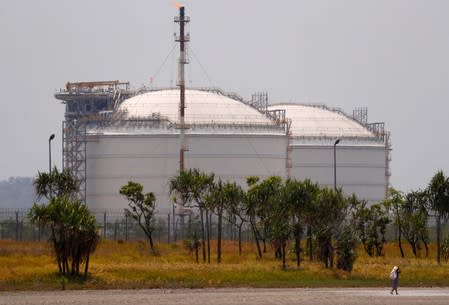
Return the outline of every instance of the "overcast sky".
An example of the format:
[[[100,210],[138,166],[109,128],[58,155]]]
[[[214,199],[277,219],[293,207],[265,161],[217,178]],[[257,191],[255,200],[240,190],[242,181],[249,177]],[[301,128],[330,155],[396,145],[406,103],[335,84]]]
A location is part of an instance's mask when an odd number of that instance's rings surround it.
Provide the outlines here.
[[[323,103],[350,113],[356,107],[368,107],[369,122],[383,121],[391,134],[392,145],[391,184],[405,192],[425,187],[435,172],[441,168],[449,176],[449,139],[448,135],[449,97],[449,1],[443,0],[278,0],[274,1],[252,0],[191,0],[178,2],[186,6],[186,13],[191,19],[190,63],[187,68],[188,84],[195,86],[217,86],[249,98],[254,91],[268,91],[270,102],[287,101]],[[1,119],[0,180],[20,176],[35,176],[38,171],[48,170],[48,138],[51,133],[57,134],[52,146],[53,161],[60,167],[62,158],[61,134],[64,106],[53,97],[54,93],[68,81],[118,80],[129,81],[135,88],[145,84],[154,76],[154,86],[169,86],[176,74],[173,34],[177,29],[172,19],[177,13],[172,0],[82,0],[72,1],[50,0],[1,0],[0,5],[0,81]]]

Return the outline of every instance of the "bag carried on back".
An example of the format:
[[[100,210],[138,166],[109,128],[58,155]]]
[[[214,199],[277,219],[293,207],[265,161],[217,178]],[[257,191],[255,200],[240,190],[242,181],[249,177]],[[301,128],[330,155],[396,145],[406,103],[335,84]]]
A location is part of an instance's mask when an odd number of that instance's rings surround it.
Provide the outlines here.
[[[391,271],[390,274],[390,279],[393,280],[397,278],[397,273],[395,271]]]

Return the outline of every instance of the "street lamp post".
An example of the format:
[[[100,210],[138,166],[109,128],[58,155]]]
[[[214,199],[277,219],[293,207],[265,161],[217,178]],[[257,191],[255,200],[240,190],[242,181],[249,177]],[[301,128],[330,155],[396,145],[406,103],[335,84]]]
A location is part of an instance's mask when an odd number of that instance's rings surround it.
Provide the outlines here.
[[[49,143],[49,173],[51,173],[51,141],[55,138],[55,134],[51,134],[48,141]]]
[[[339,144],[339,143],[341,139],[337,139],[334,143],[334,147],[333,145],[334,151],[334,188],[335,192],[337,190],[336,173],[336,145]]]

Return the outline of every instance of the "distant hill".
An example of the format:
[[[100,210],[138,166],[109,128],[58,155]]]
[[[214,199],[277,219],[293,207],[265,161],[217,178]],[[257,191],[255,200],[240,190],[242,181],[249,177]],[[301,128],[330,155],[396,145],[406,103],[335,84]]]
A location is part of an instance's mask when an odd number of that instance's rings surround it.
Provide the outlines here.
[[[33,185],[33,178],[29,177],[12,177],[6,180],[0,181],[0,208],[30,208],[36,199],[35,191]]]

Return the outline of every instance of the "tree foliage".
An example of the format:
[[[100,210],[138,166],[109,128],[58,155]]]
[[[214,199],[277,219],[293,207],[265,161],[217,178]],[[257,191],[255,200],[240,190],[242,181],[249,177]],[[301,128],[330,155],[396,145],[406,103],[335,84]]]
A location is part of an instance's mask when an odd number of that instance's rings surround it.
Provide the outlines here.
[[[90,212],[85,204],[76,199],[71,199],[66,196],[52,197],[49,203],[40,205],[36,204],[30,209],[29,217],[32,222],[39,220],[41,224],[48,226],[51,230],[51,236],[50,241],[53,245],[60,273],[65,274],[80,275],[80,264],[85,263],[84,274],[87,277],[90,256],[95,250],[100,238],[97,232],[95,217]]]
[[[140,183],[129,181],[127,185],[122,186],[120,190],[120,194],[126,197],[128,201],[128,207],[130,208],[125,208],[125,213],[137,222],[139,226],[143,231],[145,235],[149,241],[151,250],[154,250],[154,245],[153,241],[152,234],[154,230],[153,222],[156,210],[156,200],[155,195],[151,192],[143,194],[143,187]]]
[[[95,217],[91,214],[86,205],[76,198],[79,188],[79,181],[71,174],[70,170],[66,170],[59,172],[56,167],[49,173],[43,173],[39,172],[37,177],[34,181],[34,185],[38,196],[48,198],[49,204],[34,204],[29,213],[29,218],[31,222],[36,223],[40,226],[46,226],[50,228],[51,232],[50,243],[51,241],[56,256],[59,272],[65,274],[80,275],[80,264],[85,263],[84,274],[87,277],[88,271],[90,254],[94,252],[100,239],[97,230]]]
[[[262,258],[262,252],[266,253],[266,242],[269,235],[271,213],[275,210],[276,202],[279,198],[280,191],[282,187],[282,179],[277,176],[273,176],[261,181],[256,177],[250,177],[246,180],[249,188],[246,194],[245,200],[246,210],[251,228],[255,239],[259,258]],[[260,243],[261,241],[263,244],[263,251],[260,244]]]
[[[239,231],[239,254],[240,256],[242,251],[241,246],[241,228],[244,222],[244,218],[240,217],[242,216],[240,208],[241,208],[242,196],[243,192],[240,186],[234,182],[222,182],[220,178],[218,181],[213,183],[211,190],[207,198],[207,204],[210,209],[218,217],[217,230],[217,262],[221,263],[221,251],[223,218],[225,215],[226,210],[228,214],[228,219],[233,220]],[[230,214],[234,217],[229,217]]]
[[[64,169],[61,173],[55,166],[49,173],[45,172],[39,172],[33,183],[35,188],[36,193],[39,199],[43,197],[49,200],[55,197],[61,197],[65,196],[71,198],[76,198],[79,191],[80,183],[78,179],[73,175],[70,169]]]
[[[362,243],[365,250],[369,256],[379,256],[383,255],[383,247],[386,241],[385,235],[387,226],[391,221],[388,216],[388,211],[386,206],[380,203],[367,207],[367,203],[363,201],[353,212],[353,221],[358,234],[359,238]]]
[[[303,234],[307,231],[307,249],[311,259],[318,259],[327,267],[333,267],[335,257],[337,261],[337,268],[350,271],[356,258],[354,250],[360,241],[369,256],[382,256],[386,240],[387,227],[392,222],[395,226],[399,248],[403,257],[402,239],[410,244],[414,254],[418,257],[420,249],[425,246],[427,256],[429,238],[427,230],[427,221],[430,210],[434,210],[438,220],[449,215],[449,179],[441,172],[437,173],[425,191],[417,191],[404,194],[392,188],[384,201],[369,205],[366,201],[358,199],[355,195],[347,196],[339,189],[323,188],[309,180],[299,181],[292,179],[285,180],[276,176],[261,179],[255,176],[247,177],[247,191],[242,190],[236,183],[214,181],[214,174],[203,174],[198,170],[189,170],[170,180],[170,189],[178,201],[199,209],[200,215],[210,213],[216,214],[218,221],[218,231],[217,260],[220,261],[220,242],[222,217],[226,216],[229,222],[239,228],[239,241],[242,226],[246,223],[253,234],[257,249],[257,255],[260,259],[266,251],[267,240],[274,247],[276,257],[282,259],[285,268],[286,246],[293,241],[297,265],[300,266]]]
[[[203,256],[204,263],[207,260],[210,264],[210,235],[209,216],[210,210],[207,204],[207,199],[213,185],[215,176],[213,174],[209,174],[202,172],[198,169],[188,169],[190,170],[180,172],[178,176],[172,177],[169,181],[169,190],[178,204],[178,198],[180,198],[180,205],[193,207],[199,209],[200,217],[200,222]],[[203,246],[206,245],[207,240],[207,248]],[[207,257],[206,254],[206,249],[207,251]]]
[[[318,194],[313,210],[314,216],[311,223],[314,232],[316,245],[315,246],[315,252],[319,261],[323,262],[326,268],[333,267],[334,261],[334,254],[335,248],[332,241],[337,237],[346,216],[347,207],[347,203],[341,191],[327,188],[322,188]]]
[[[244,192],[242,188],[237,183],[233,182],[234,183],[228,183],[228,186],[224,189],[227,194],[228,200],[226,208],[226,213],[228,222],[235,226],[238,231],[238,240],[239,256],[243,255],[242,254],[242,229],[244,224],[247,223],[247,219],[245,211],[244,198]]]
[[[401,210],[402,226],[402,231],[405,238],[410,245],[413,253],[415,257],[418,257],[418,253],[421,248],[421,243],[424,244],[426,251],[426,256],[428,256],[428,238],[427,226],[428,212],[426,208],[426,194],[423,192],[418,191],[414,192],[411,192],[407,194]]]
[[[388,212],[392,214],[392,221],[396,228],[396,236],[401,257],[405,258],[404,250],[402,246],[403,229],[403,225],[408,219],[404,219],[404,215],[402,212],[404,207],[405,201],[405,197],[403,193],[393,188],[389,188],[388,193],[388,197],[383,201],[383,205],[387,208]]]
[[[441,255],[441,219],[449,215],[449,178],[444,175],[443,171],[438,171],[432,178],[427,188],[427,196],[430,207],[435,213],[436,221],[437,250],[437,261],[440,265]]]
[[[337,251],[336,250],[337,258],[337,268],[347,271],[352,271],[354,263],[357,257],[355,250],[358,243],[358,239],[356,233],[353,229],[351,225],[345,225],[341,233],[337,237],[336,243]]]
[[[284,200],[289,212],[288,218],[291,220],[291,229],[295,243],[295,253],[297,266],[300,266],[301,259],[300,255],[302,251],[301,246],[301,240],[305,225],[311,225],[314,218],[312,211],[319,191],[319,187],[316,183],[312,183],[308,178],[303,181],[298,181],[295,179],[288,179],[285,183],[281,196],[283,202]]]

